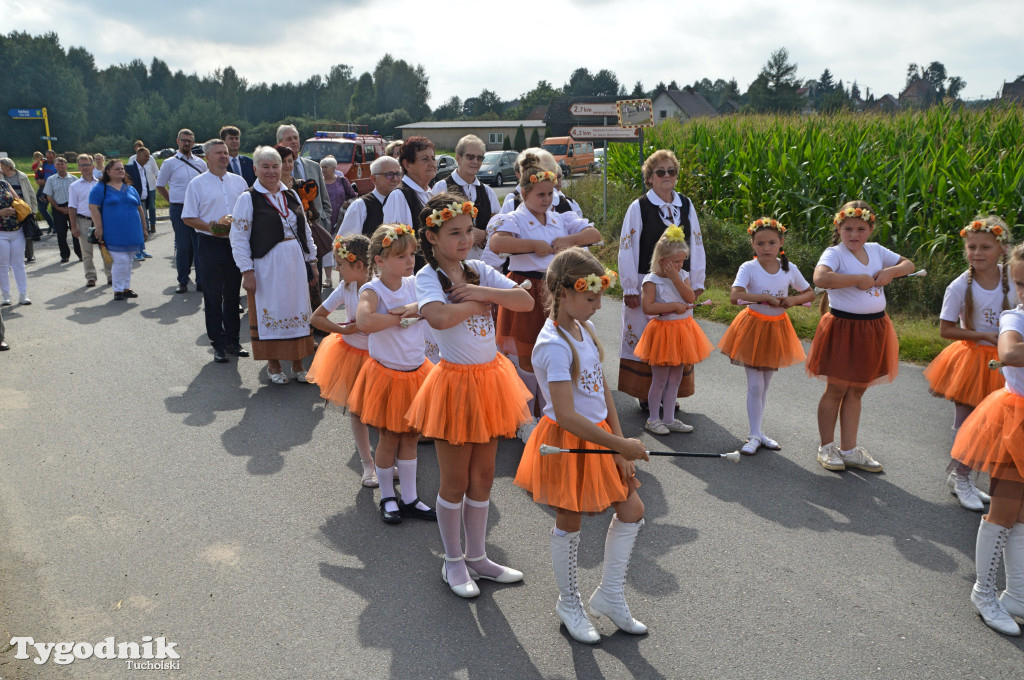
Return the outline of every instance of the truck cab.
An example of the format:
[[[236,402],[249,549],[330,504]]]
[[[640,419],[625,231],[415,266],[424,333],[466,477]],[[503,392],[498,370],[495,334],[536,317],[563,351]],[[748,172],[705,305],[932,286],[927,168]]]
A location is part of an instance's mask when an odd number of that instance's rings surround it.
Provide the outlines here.
[[[337,172],[345,176],[361,195],[373,191],[374,185],[370,170],[370,164],[378,157],[384,155],[385,142],[381,136],[376,134],[369,134],[364,130],[317,130],[315,136],[304,141],[300,156],[318,162],[329,155],[334,157],[338,164]],[[366,126],[345,126],[351,128],[357,128]]]

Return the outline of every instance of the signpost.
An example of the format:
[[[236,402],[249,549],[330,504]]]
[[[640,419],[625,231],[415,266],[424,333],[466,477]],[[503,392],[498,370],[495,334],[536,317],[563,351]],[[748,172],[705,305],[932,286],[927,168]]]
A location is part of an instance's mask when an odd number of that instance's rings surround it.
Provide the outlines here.
[[[609,103],[575,103],[570,106],[570,113],[576,117],[594,117],[617,116],[617,102]]]
[[[569,133],[574,139],[604,139],[627,140],[636,140],[638,137],[638,130],[633,128],[623,128],[616,126],[573,126]]]
[[[56,141],[56,137],[51,136],[49,126],[46,106],[39,109],[25,108],[10,108],[7,113],[12,119],[21,120],[30,120],[41,119],[44,121],[45,135],[39,138],[47,142],[47,149],[52,150],[52,141]]]

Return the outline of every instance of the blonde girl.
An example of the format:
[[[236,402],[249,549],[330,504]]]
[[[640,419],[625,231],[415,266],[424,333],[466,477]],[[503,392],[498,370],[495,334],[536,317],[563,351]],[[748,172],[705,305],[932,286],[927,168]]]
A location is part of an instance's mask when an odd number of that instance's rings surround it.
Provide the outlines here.
[[[436,519],[434,511],[419,500],[417,493],[417,444],[420,434],[407,424],[405,414],[433,364],[425,359],[423,325],[414,321],[418,318],[413,270],[417,243],[412,228],[402,224],[386,224],[377,228],[370,240],[368,255],[377,276],[360,288],[356,317],[358,330],[369,335],[368,346],[369,359],[364,363],[349,394],[347,406],[365,424],[379,429],[379,439],[375,457],[376,470],[381,496],[379,503],[382,521],[393,525],[405,518]],[[401,500],[395,499],[393,466],[397,466],[401,482]],[[410,324],[402,319],[415,320]]]
[[[667,228],[655,244],[650,263],[650,272],[644,276],[641,292],[641,305],[644,312],[650,319],[634,351],[635,355],[650,364],[652,373],[651,387],[648,393],[649,417],[643,428],[657,435],[666,435],[671,432],[692,433],[693,427],[675,418],[676,398],[686,363],[692,365],[705,360],[714,348],[693,318],[692,307],[696,296],[689,282],[689,274],[682,268],[689,255],[685,232],[679,227],[674,225]]]
[[[535,304],[529,293],[480,260],[465,260],[475,243],[477,208],[462,195],[444,193],[432,197],[423,210],[418,238],[427,265],[415,275],[419,312],[433,329],[441,359],[421,387],[407,415],[411,426],[434,440],[440,472],[440,487],[435,505],[445,555],[441,577],[460,597],[475,597],[481,592],[473,580],[484,579],[505,583],[522,580],[523,573],[488,560],[485,545],[490,492],[493,483],[497,437],[514,437],[518,427],[532,418],[526,405],[531,396],[519,378],[511,362],[497,351],[491,305],[526,312]],[[465,550],[461,544],[464,526],[466,539]]]
[[[972,602],[987,625],[1006,635],[1020,635],[1021,629],[1012,616],[1024,617],[1024,244],[1014,248],[1009,261],[1010,276],[1015,285],[1017,308],[1000,313],[997,346],[998,359],[1002,364],[1006,387],[990,393],[964,421],[954,443],[952,454],[954,460],[972,469],[987,472],[991,478],[991,505],[988,515],[982,515],[976,541],[976,580],[971,593]],[[1006,589],[999,595],[995,585],[1001,557],[1005,560]]]
[[[582,513],[600,513],[610,506],[615,509],[606,537],[603,578],[588,602],[593,613],[607,616],[621,629],[632,634],[645,634],[647,627],[632,617],[624,596],[626,571],[636,536],[643,523],[644,506],[638,495],[633,460],[648,458],[642,442],[623,437],[611,393],[603,374],[603,351],[590,318],[600,308],[602,295],[612,281],[615,273],[607,272],[594,256],[579,247],[563,251],[552,259],[545,277],[549,315],[540,332],[532,357],[541,391],[545,398],[544,415],[528,440],[514,483],[530,492],[536,502],[554,507],[556,518],[550,541],[553,566],[559,593],[555,611],[576,641],[593,644],[601,639],[583,607],[578,587],[577,561]],[[539,453],[542,443],[562,448],[593,447],[617,452],[613,454]]]
[[[850,466],[870,472],[881,472],[884,467],[857,444],[862,395],[870,385],[892,381],[898,373],[899,347],[895,330],[885,311],[886,304],[884,287],[895,278],[912,273],[915,267],[910,260],[876,243],[868,243],[876,222],[874,210],[865,201],[852,201],[843,205],[834,217],[833,246],[825,250],[814,269],[814,285],[830,290],[822,299],[822,309],[827,303],[830,309],[820,319],[806,364],[807,374],[827,381],[826,390],[819,403],[817,417],[821,444],[817,456],[818,462],[828,470],[840,471]],[[837,419],[840,425],[841,439],[838,447],[833,443]]]
[[[368,355],[368,335],[358,330],[355,317],[359,298],[359,290],[369,279],[369,239],[361,234],[335,237],[333,245],[333,254],[341,279],[341,285],[316,309],[310,322],[312,326],[331,334],[322,340],[307,374],[307,381],[319,385],[321,397],[337,405],[345,406],[350,391]],[[351,427],[363,468],[361,483],[365,487],[376,488],[378,481],[370,448],[369,429],[354,413],[350,413]],[[344,305],[347,321],[340,325],[329,319],[329,314]]]
[[[967,417],[988,394],[1002,388],[1005,383],[1001,373],[988,368],[989,361],[997,358],[998,323],[1001,311],[1011,308],[1017,293],[1010,280],[1006,259],[1009,252],[1009,231],[1004,221],[995,216],[978,216],[960,231],[969,268],[950,283],[945,292],[940,317],[940,333],[943,338],[955,341],[944,349],[923,372],[933,395],[953,401],[955,410],[951,436],[954,441],[959,428]],[[991,498],[975,486],[969,475],[969,469],[961,464],[949,474],[946,485],[964,508],[980,512]]]
[[[814,299],[814,291],[796,267],[790,263],[783,249],[786,227],[772,217],[762,217],[752,222],[747,229],[756,258],[742,264],[732,285],[730,296],[731,303],[746,305],[732,322],[717,347],[734,363],[744,367],[747,380],[747,410],[749,425],[748,439],[741,449],[742,454],[755,455],[760,447],[777,452],[782,446],[763,432],[762,424],[769,385],[776,370],[805,360],[803,347],[785,310]],[[790,289],[797,291],[797,295],[790,295]]]

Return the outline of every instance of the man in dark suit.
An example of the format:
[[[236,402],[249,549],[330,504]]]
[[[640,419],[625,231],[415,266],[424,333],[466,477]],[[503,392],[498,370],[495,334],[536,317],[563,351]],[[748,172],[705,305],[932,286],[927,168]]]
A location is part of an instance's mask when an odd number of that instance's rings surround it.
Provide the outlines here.
[[[228,125],[221,128],[219,134],[220,138],[226,143],[229,154],[229,160],[228,171],[241,176],[250,187],[255,183],[256,179],[252,158],[239,153],[240,147],[240,131],[237,127]]]
[[[293,152],[295,159],[292,175],[295,179],[304,181],[310,179],[315,180],[318,187],[318,194],[316,208],[322,224],[328,222],[332,213],[332,208],[321,169],[319,163],[310,159],[300,157],[301,141],[297,128],[293,125],[280,125],[277,130],[277,143],[290,148]]]

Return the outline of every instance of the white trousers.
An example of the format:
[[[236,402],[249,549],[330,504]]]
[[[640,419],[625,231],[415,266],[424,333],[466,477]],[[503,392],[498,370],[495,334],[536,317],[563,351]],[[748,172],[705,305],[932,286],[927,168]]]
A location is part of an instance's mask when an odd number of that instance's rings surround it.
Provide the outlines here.
[[[13,270],[15,280],[19,293],[24,296],[27,292],[27,278],[24,259],[26,242],[22,229],[14,231],[0,231],[0,289],[5,297],[10,297],[10,283],[8,269]]]
[[[122,292],[130,287],[130,282],[132,267],[132,260],[135,253],[110,251],[113,261],[111,268],[112,281],[112,285],[114,292]]]

